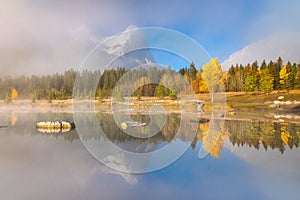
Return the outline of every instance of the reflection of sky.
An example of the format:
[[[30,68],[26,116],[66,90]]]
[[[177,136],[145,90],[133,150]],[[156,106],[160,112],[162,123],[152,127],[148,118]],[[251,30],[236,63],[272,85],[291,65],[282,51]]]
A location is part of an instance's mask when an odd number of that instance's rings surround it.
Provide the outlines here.
[[[295,196],[299,196],[300,172],[299,174],[300,158],[300,149],[294,149],[286,148],[283,155],[277,150],[273,150],[269,149],[266,152],[261,146],[260,151],[246,146],[239,148],[236,146],[232,146],[228,141],[225,143],[225,147],[229,148],[232,154],[241,159],[250,166],[257,169],[253,175],[257,180],[257,186],[263,188],[265,193],[267,193],[274,199],[295,199]]]
[[[210,157],[200,160],[197,157],[197,148],[195,152],[191,149],[185,153],[184,156],[172,165],[162,170],[155,173],[152,173],[146,176],[146,180],[152,185],[159,185],[163,188],[169,188],[164,193],[169,193],[168,196],[178,197],[178,199],[219,199],[223,198],[228,199],[257,199],[261,198],[264,199],[264,195],[253,191],[256,190],[255,185],[251,181],[251,177],[248,173],[249,167],[243,162],[237,158],[229,155],[224,151],[225,155],[221,159],[217,159]]]
[[[190,149],[176,162],[166,168],[155,172],[142,175],[122,174],[109,169],[95,161],[85,150],[79,140],[65,141],[62,136],[49,137],[35,132],[33,126],[24,124],[24,120],[19,115],[18,122],[24,125],[0,130],[0,199],[134,199],[230,199],[296,199],[299,195],[299,171],[297,166],[299,155],[299,150],[286,150],[283,156],[277,151],[258,150],[251,148],[232,148],[230,144],[224,143],[228,148],[224,148],[219,159],[208,156],[202,160],[198,160],[199,142],[195,150]],[[25,132],[29,126],[33,128],[31,134]]]

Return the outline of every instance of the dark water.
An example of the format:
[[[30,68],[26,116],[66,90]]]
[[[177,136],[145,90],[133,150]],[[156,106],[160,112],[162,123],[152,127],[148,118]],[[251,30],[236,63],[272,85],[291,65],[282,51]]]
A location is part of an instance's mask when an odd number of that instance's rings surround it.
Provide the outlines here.
[[[300,191],[300,151],[298,147],[300,140],[300,124],[294,123],[286,123],[251,121],[225,121],[224,128],[214,139],[213,148],[207,148],[211,144],[207,141],[208,135],[209,123],[201,123],[196,137],[177,137],[179,115],[168,115],[167,123],[159,134],[147,139],[136,139],[123,133],[114,123],[112,116],[107,114],[98,114],[99,123],[110,140],[124,149],[133,151],[144,145],[151,144],[158,148],[175,140],[179,143],[191,143],[191,146],[183,156],[171,165],[159,171],[143,174],[131,174],[119,172],[106,167],[93,158],[85,149],[76,130],[62,134],[48,134],[38,132],[35,128],[35,122],[45,120],[73,119],[71,114],[35,113],[0,113],[0,125],[8,125],[8,127],[0,128],[0,199],[132,199],[250,199],[299,199]],[[201,146],[210,150],[209,155],[202,159],[197,158]],[[85,141],[102,139],[92,134],[88,134],[81,138]],[[136,115],[132,118],[141,121],[149,121],[148,116]],[[146,150],[139,148],[140,151]]]

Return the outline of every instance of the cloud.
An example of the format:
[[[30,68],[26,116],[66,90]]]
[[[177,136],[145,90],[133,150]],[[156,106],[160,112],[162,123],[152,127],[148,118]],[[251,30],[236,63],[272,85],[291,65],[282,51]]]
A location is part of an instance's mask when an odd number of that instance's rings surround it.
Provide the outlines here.
[[[43,74],[57,71],[61,72],[72,67],[77,69],[84,58],[93,47],[104,37],[108,35],[113,35],[123,30],[131,24],[135,24],[139,27],[148,26],[159,26],[174,29],[189,35],[201,43],[213,56],[218,56],[222,61],[233,51],[239,48],[249,41],[255,41],[266,35],[280,31],[300,31],[298,27],[299,13],[297,9],[299,4],[295,1],[289,3],[269,1],[264,2],[256,1],[250,3],[246,0],[238,1],[233,0],[228,2],[204,1],[192,1],[188,3],[180,0],[170,1],[110,1],[106,0],[96,1],[91,0],[85,1],[30,1],[21,1],[7,1],[2,3],[0,9],[0,22],[1,26],[0,37],[0,76],[27,74]]]
[[[55,72],[61,72],[67,69],[72,68],[78,69],[81,63],[90,51],[97,44],[109,35],[113,35],[123,30],[127,27],[132,28],[131,24],[141,25],[145,22],[149,21],[154,22],[155,20],[162,24],[170,22],[170,17],[166,18],[169,15],[163,11],[165,7],[160,7],[160,12],[165,14],[160,20],[154,18],[152,13],[154,4],[147,9],[149,13],[146,17],[143,13],[145,9],[139,8],[132,2],[92,1],[85,2],[49,1],[38,2],[24,1],[15,2],[11,1],[0,4],[0,22],[1,26],[0,37],[0,76],[12,75],[15,76],[19,75],[44,74]],[[118,49],[109,48],[114,54]],[[142,6],[140,2],[138,6]]]
[[[0,37],[0,68],[1,76],[9,75],[34,74],[40,74],[63,71],[72,67],[77,69],[86,55],[105,34],[110,34],[109,31],[116,32],[123,29],[123,26],[129,21],[126,16],[122,16],[121,8],[115,3],[108,3],[103,1],[95,3],[82,3],[72,2],[72,4],[67,2],[46,1],[40,2],[27,2],[19,1],[17,2],[6,2],[1,5],[0,10],[0,22],[1,26]]]
[[[250,44],[246,46],[242,49],[234,53],[226,60],[222,64],[223,70],[227,70],[231,65],[252,63],[255,61],[262,62],[264,58],[267,62],[271,60],[275,61],[280,56],[284,61],[300,62],[300,32],[296,32],[294,33],[285,33],[275,34],[267,38],[254,43]]]
[[[93,44],[90,38],[92,32],[81,22],[75,23],[68,17],[61,16],[61,13],[50,13],[29,4],[15,3],[9,2],[0,8],[1,17],[0,18],[0,24],[2,24],[0,35],[0,53],[1,57],[0,66],[1,75],[12,74],[18,75],[21,74],[40,74],[44,72],[58,71],[62,68],[79,66],[78,64],[89,47],[89,45]]]
[[[300,28],[299,23],[300,13],[298,10],[300,2],[292,0],[288,1],[279,1],[267,0],[258,8],[262,10],[258,13],[255,22],[247,25],[249,25],[244,41],[240,42],[240,46],[249,43],[241,49],[231,54],[222,64],[224,70],[228,69],[231,65],[252,63],[257,60],[259,63],[264,59],[267,61],[272,60],[276,60],[280,55],[285,61],[300,62]]]
[[[294,0],[282,1],[266,0],[263,11],[257,21],[251,25],[249,33],[250,38],[255,39],[259,39],[259,37],[265,37],[271,34],[289,32],[300,32],[299,20],[300,16],[299,8],[300,6],[300,1]]]

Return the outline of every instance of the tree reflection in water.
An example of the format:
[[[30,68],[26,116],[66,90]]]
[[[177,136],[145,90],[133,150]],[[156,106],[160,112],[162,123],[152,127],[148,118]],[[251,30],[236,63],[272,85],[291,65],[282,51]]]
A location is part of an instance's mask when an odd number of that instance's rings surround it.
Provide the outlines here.
[[[254,148],[258,150],[278,150],[282,155],[287,148],[291,149],[299,147],[300,135],[300,123],[293,123],[265,121],[256,121],[226,120],[222,129],[220,128],[217,120],[214,121],[215,128],[211,129],[210,127],[213,120],[207,123],[200,123],[196,137],[191,137],[188,131],[190,129],[183,129],[184,133],[179,136],[178,133],[181,117],[179,114],[172,114],[168,115],[166,124],[159,133],[149,138],[136,138],[125,133],[115,124],[113,116],[110,114],[98,113],[97,117],[99,124],[108,138],[104,138],[99,134],[87,133],[80,139],[87,140],[95,140],[108,139],[117,145],[121,145],[122,147],[130,145],[142,145],[146,146],[150,144],[156,147],[163,144],[171,143],[175,140],[179,140],[186,143],[191,143],[192,149],[195,149],[197,145],[203,145],[203,149],[208,152],[211,156],[218,158],[224,146],[224,141],[225,139],[229,140],[232,145],[240,147],[246,146]],[[79,139],[76,130],[68,133],[60,134],[54,134],[39,133],[32,124],[33,122],[44,118],[48,120],[53,119],[53,115],[38,114],[36,113],[31,117],[19,117],[17,113],[12,113],[9,117],[13,123],[11,128],[6,130],[5,132],[11,132],[16,134],[31,135],[41,134],[46,137],[64,138],[67,142],[72,142]],[[148,123],[150,120],[149,116],[140,114],[133,114],[131,119]],[[67,119],[71,119],[72,115],[68,115]],[[149,149],[145,149],[144,151],[149,151]],[[128,145],[122,145],[126,143]],[[88,118],[84,120],[89,120]]]
[[[211,120],[211,122],[205,123],[200,123],[196,137],[194,138],[189,137],[188,130],[178,138],[177,134],[180,124],[180,115],[174,114],[168,115],[167,122],[159,134],[149,138],[136,138],[122,132],[115,124],[111,115],[107,114],[99,114],[98,116],[99,122],[108,139],[117,143],[121,143],[131,141],[137,141],[141,143],[154,144],[164,143],[165,142],[170,143],[176,139],[178,139],[183,142],[187,142],[191,143],[191,147],[195,150],[197,143],[202,143],[205,151],[209,152],[211,156],[218,158],[219,157],[224,145],[224,139],[227,138],[233,146],[243,147],[245,145],[252,147],[258,150],[263,147],[265,150],[272,149],[277,149],[282,155],[286,147],[291,149],[299,146],[300,128],[300,124],[296,123],[288,123],[270,122],[254,121],[226,120],[223,129],[221,122],[217,120]],[[150,118],[146,115],[136,114],[138,115],[132,115],[132,119],[149,123]],[[212,122],[215,128],[211,128]]]
[[[262,147],[266,150],[270,149],[277,149],[283,155],[285,148],[296,148],[299,146],[300,128],[300,123],[289,123],[269,122],[265,122],[257,121],[253,122],[247,121],[226,121],[226,129],[230,134],[229,138],[231,143],[239,146],[248,145],[249,147],[253,147],[258,150]]]

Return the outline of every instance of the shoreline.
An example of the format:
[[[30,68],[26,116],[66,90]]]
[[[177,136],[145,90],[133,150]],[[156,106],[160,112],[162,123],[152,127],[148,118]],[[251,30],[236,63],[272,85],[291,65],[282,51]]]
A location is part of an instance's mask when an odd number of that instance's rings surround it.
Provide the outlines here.
[[[226,111],[224,117],[225,120],[233,120],[256,121],[281,122],[285,122],[300,123],[300,103],[296,110],[293,107],[293,105],[281,105],[277,107],[272,107],[273,104],[265,104],[265,109],[260,109],[256,107],[258,104],[253,103],[256,106],[250,108],[236,107],[234,109],[227,104]],[[52,103],[50,103],[46,100],[39,100],[34,103],[27,99],[28,100],[16,100],[7,105],[4,101],[0,101],[0,112],[23,113],[67,113],[71,114],[75,112],[73,112],[73,99],[63,100],[52,100]],[[94,113],[103,113],[112,114],[110,101],[111,100],[107,99],[100,103],[98,100],[88,100],[89,104],[94,102],[95,108]],[[129,114],[148,114],[146,106],[139,106],[133,105],[128,111]],[[181,114],[179,106],[175,107],[172,105],[167,105],[163,105],[168,109],[164,110],[167,114]],[[195,112],[195,118],[211,118],[211,111],[205,111],[197,114]],[[89,112],[92,110],[87,110],[83,109],[77,112]],[[161,112],[157,112],[158,115]]]
[[[228,119],[260,120],[272,120],[281,122],[286,121],[293,121],[300,122],[300,91],[291,91],[288,93],[279,92],[274,92],[268,95],[259,93],[245,93],[237,92],[235,93],[231,92],[226,94],[227,101],[224,108],[226,111],[225,115],[227,120]],[[8,104],[3,100],[0,100],[0,112],[14,112],[18,113],[23,112],[38,112],[45,113],[43,112],[60,113],[73,113],[73,99],[61,100],[54,100],[50,103],[46,100],[38,100],[34,103],[29,99],[22,99],[18,100],[14,100]],[[134,103],[128,106],[128,112],[133,114],[136,113],[146,113],[148,107],[154,105],[151,102],[158,100],[152,97],[142,97],[142,101],[134,101]],[[112,113],[111,106],[111,99],[105,99],[100,102],[99,100],[82,100],[82,105],[85,106],[85,102],[89,102],[87,105],[95,105],[95,112]],[[159,100],[154,104],[157,105],[164,106],[166,112],[169,113],[180,114],[180,104],[175,100],[166,99],[162,100],[164,101]],[[210,93],[198,94],[196,98],[204,100],[203,113],[198,114],[202,117],[209,117],[212,109],[212,106],[210,102]]]

